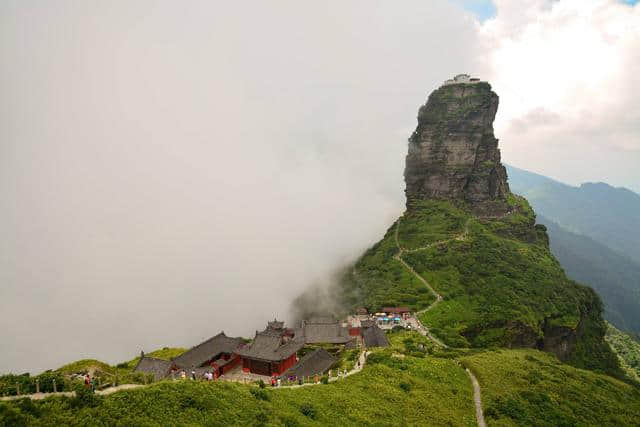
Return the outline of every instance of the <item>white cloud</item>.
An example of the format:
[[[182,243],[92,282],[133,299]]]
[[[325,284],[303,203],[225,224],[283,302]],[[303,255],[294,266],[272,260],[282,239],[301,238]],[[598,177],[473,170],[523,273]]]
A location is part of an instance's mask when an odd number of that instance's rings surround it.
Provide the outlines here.
[[[502,150],[506,161],[574,183],[599,180],[640,190],[640,108],[636,98],[640,88],[640,6],[631,7],[614,0],[529,0],[524,2],[496,1],[497,16],[482,25],[480,31],[483,49],[488,53],[484,65],[488,77],[502,101],[495,126],[502,143]]]
[[[272,316],[289,317],[289,303],[311,283],[322,280],[379,238],[404,206],[402,173],[406,146],[418,109],[430,91],[453,72],[471,68],[477,43],[473,17],[445,1],[256,2],[164,1],[105,2],[36,2],[2,1],[0,16],[0,92],[6,102],[0,103],[0,210],[4,218],[0,225],[0,341],[0,371],[46,369],[77,358],[92,357],[115,362],[164,345],[189,346],[218,331],[249,336]]]

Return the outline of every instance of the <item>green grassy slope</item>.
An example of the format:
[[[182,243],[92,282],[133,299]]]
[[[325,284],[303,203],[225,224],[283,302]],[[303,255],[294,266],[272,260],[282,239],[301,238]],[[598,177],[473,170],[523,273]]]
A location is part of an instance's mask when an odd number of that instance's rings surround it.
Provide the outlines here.
[[[561,364],[556,358],[549,354],[533,350],[499,350],[484,352],[462,358],[462,363],[470,368],[478,379],[482,388],[483,405],[488,425],[514,426],[519,425],[599,425],[636,425],[640,419],[640,389],[607,376]]]
[[[155,425],[159,424],[222,425],[380,425],[450,425],[471,426],[475,424],[471,386],[462,368],[453,360],[428,357],[393,357],[389,350],[373,355],[361,373],[333,383],[295,389],[261,390],[254,386],[220,382],[211,383],[187,381],[163,382],[140,389],[120,392],[103,398],[85,399],[52,398],[34,404],[0,403],[0,422],[10,420],[20,423],[35,425],[84,425],[98,421],[107,425]]]
[[[394,226],[386,232],[385,238],[367,251],[353,269],[343,277],[341,290],[341,301],[350,308],[363,306],[372,311],[384,306],[408,305],[413,310],[427,307],[435,299],[418,279],[417,279],[392,257],[398,252],[394,240]]]
[[[606,336],[606,340],[617,355],[620,361],[621,366],[628,376],[640,384],[640,342],[635,338],[630,335],[620,331],[610,324],[608,326]]]
[[[221,382],[165,381],[137,389],[123,391],[107,396],[82,395],[76,398],[58,397],[33,402],[29,401],[0,402],[0,425],[170,425],[263,425],[276,426],[331,425],[361,426],[376,425],[435,425],[474,426],[475,422],[471,383],[463,368],[468,366],[480,381],[485,417],[489,425],[633,425],[640,417],[640,389],[607,376],[561,364],[553,355],[535,350],[444,350],[435,346],[429,339],[414,332],[398,332],[390,335],[391,347],[374,351],[362,372],[331,384],[289,389],[261,389],[254,385]]]
[[[445,298],[441,303],[421,315],[421,319],[450,346],[457,347],[542,347],[550,349],[561,347],[552,340],[568,334],[581,335],[572,352],[564,357],[577,366],[601,370],[622,376],[615,357],[603,340],[606,327],[601,317],[602,305],[594,291],[569,280],[550,251],[544,226],[536,226],[534,212],[524,198],[512,196],[507,200],[514,212],[501,218],[474,218],[464,206],[455,206],[449,202],[423,201],[412,208],[388,231],[383,240],[368,250],[356,264],[356,280],[349,274],[342,283],[343,301],[353,306],[365,300],[369,309],[376,309],[387,304],[405,304],[418,309],[426,307],[434,300],[424,286],[393,257],[399,252],[395,242],[396,227],[399,223],[398,238],[400,246],[406,249],[426,248],[403,253],[403,259],[435,288]]]

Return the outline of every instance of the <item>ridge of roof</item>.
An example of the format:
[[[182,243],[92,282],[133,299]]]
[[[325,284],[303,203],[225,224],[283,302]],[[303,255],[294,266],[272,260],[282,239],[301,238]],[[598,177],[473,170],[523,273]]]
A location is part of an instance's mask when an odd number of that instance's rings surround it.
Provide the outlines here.
[[[170,360],[177,365],[186,366],[187,368],[204,363],[210,358],[222,352],[227,353],[233,353],[244,341],[238,337],[229,337],[222,331],[214,336],[198,344],[175,358]],[[206,351],[206,354],[200,354],[201,351]],[[214,348],[207,348],[211,346]]]

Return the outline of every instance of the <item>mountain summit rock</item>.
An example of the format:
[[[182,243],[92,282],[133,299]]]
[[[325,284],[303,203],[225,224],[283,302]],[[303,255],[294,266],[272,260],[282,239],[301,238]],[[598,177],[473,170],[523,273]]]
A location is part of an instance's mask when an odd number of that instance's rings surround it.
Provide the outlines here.
[[[468,202],[475,209],[483,210],[488,206],[485,202],[504,200],[509,192],[506,170],[501,163],[497,140],[494,135],[493,122],[497,111],[499,98],[487,82],[471,79],[466,75],[459,75],[431,93],[426,104],[419,109],[418,118],[418,126],[409,139],[409,149],[406,158],[405,174],[407,205],[408,209],[418,200],[436,199]],[[501,204],[491,203],[491,210],[496,210]]]
[[[606,325],[602,317],[603,303],[593,290],[568,279],[561,266],[549,250],[549,241],[545,226],[537,223],[535,213],[525,198],[511,193],[493,129],[493,123],[498,106],[498,98],[489,84],[465,75],[458,75],[434,91],[419,111],[417,128],[410,138],[405,172],[407,209],[380,241],[367,250],[343,276],[337,293],[342,304],[351,310],[363,306],[373,313],[386,306],[407,306],[415,312],[436,341],[452,348],[533,348],[553,353],[561,360],[581,368],[596,369],[616,375],[622,375],[617,359],[605,341]]]

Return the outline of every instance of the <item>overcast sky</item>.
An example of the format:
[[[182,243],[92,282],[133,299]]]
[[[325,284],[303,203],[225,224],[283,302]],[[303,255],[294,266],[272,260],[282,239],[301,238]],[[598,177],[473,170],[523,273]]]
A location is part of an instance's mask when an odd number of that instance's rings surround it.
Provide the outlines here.
[[[0,5],[0,288],[0,372],[35,372],[81,358],[97,358],[113,364],[163,346],[190,346],[222,330],[231,335],[250,335],[272,317],[290,320],[290,302],[313,283],[326,283],[331,274],[376,241],[403,209],[403,171],[408,137],[415,126],[418,108],[442,81],[464,71],[490,81],[501,100],[495,127],[505,162],[570,183],[602,181],[640,191],[640,103],[640,7],[613,0],[441,1],[282,1],[260,2],[52,1],[4,0]]]

